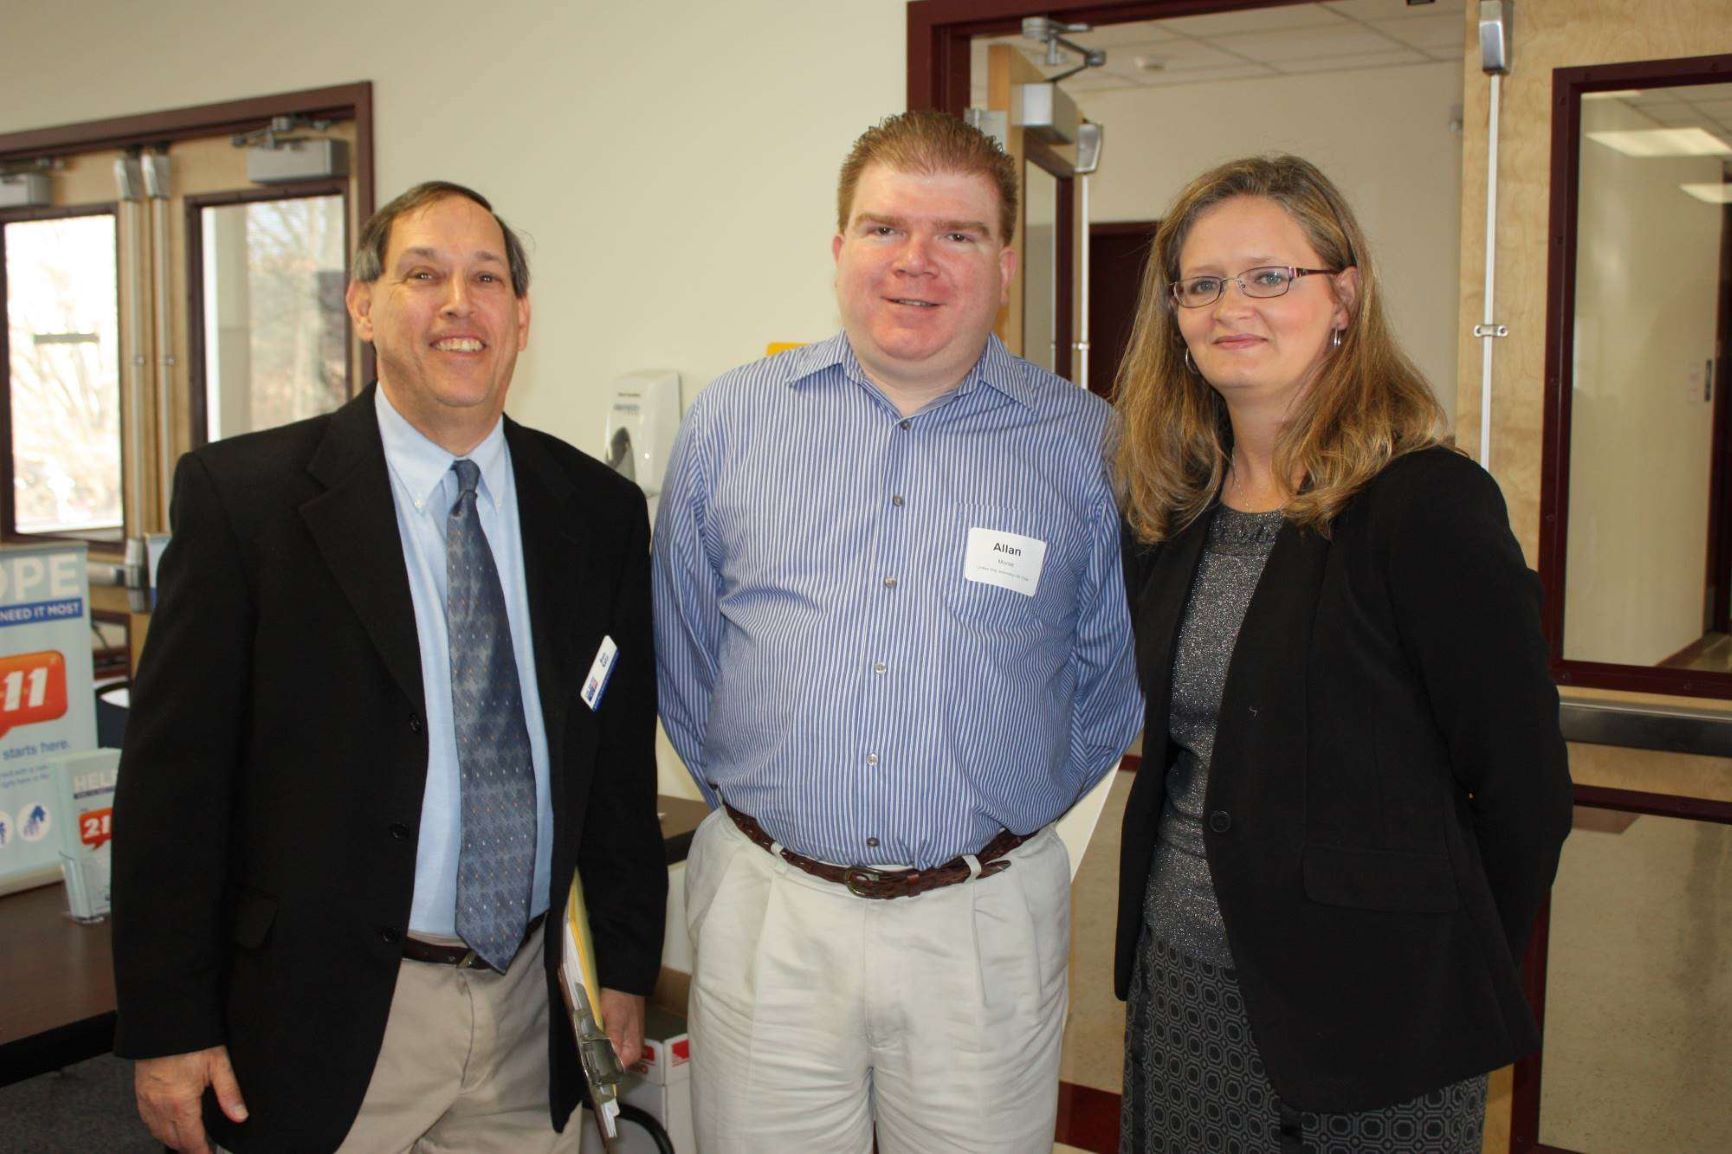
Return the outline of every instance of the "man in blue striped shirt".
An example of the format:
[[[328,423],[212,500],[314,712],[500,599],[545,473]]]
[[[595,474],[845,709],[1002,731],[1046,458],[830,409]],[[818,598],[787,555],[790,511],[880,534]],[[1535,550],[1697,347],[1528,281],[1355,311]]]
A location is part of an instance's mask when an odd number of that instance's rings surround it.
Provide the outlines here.
[[[1110,412],[1099,399],[1009,353],[991,332],[1015,268],[1016,168],[993,141],[951,116],[909,112],[862,135],[842,169],[834,250],[842,335],[724,374],[692,404],[674,451],[655,536],[656,633],[663,722],[714,812],[697,834],[688,864],[687,901],[696,962],[691,1001],[696,1135],[704,1154],[850,1154],[910,1152],[1047,1153],[1052,1145],[1069,939],[1069,861],[1050,824],[1119,760],[1142,715],[1119,557],[1118,517],[1102,453]]]

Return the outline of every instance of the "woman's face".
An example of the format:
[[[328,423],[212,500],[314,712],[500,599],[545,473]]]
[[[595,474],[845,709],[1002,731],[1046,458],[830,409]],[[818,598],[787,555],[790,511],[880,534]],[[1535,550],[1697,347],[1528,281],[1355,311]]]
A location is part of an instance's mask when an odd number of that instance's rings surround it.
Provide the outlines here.
[[[1174,306],[1179,327],[1198,371],[1234,408],[1243,403],[1272,404],[1283,412],[1302,391],[1330,353],[1332,333],[1348,326],[1348,309],[1357,290],[1357,269],[1333,276],[1315,275],[1294,279],[1283,296],[1250,298],[1233,278],[1266,266],[1326,267],[1296,220],[1279,203],[1260,197],[1238,197],[1209,208],[1195,220],[1179,254],[1179,278],[1220,277],[1226,282],[1221,296],[1211,304],[1193,308]]]

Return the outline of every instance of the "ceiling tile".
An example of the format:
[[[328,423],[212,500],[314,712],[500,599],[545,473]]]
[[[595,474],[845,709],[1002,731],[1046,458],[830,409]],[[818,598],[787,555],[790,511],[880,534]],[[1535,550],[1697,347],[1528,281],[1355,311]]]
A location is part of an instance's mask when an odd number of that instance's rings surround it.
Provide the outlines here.
[[[1340,29],[1299,29],[1221,37],[1211,42],[1228,51],[1249,60],[1276,63],[1379,52],[1401,47],[1387,38],[1362,26],[1345,25]]]
[[[1169,72],[1218,67],[1230,67],[1248,63],[1244,58],[1221,50],[1201,41],[1176,40],[1164,44],[1150,45],[1141,53],[1110,53],[1105,68],[1120,74],[1138,74],[1150,71]],[[1161,68],[1147,69],[1136,61],[1140,58],[1161,64]]]
[[[1467,32],[1464,20],[1459,14],[1444,13],[1436,17],[1415,18],[1404,20],[1383,20],[1370,22],[1370,26],[1387,36],[1409,46],[1425,49],[1438,48],[1453,48],[1458,55],[1465,49]]]
[[[1060,82],[1060,87],[1073,96],[1113,90],[1141,88],[1139,83],[1130,78],[1102,72],[1098,70],[1091,70]]]
[[[1291,74],[1336,71],[1349,71],[1424,63],[1428,62],[1427,57],[1416,49],[1396,48],[1382,52],[1342,56],[1302,58],[1281,62],[1275,66],[1282,72]]]
[[[1174,18],[1159,22],[1163,28],[1190,36],[1207,37],[1243,33],[1259,33],[1282,29],[1330,27],[1346,27],[1349,22],[1343,17],[1321,5],[1284,5],[1275,7]]]
[[[1174,73],[1150,73],[1138,87],[1153,88],[1197,84],[1230,80],[1268,77],[1275,74],[1267,66],[1254,64],[1237,64],[1229,66]]]
[[[1713,84],[1682,87],[1670,90],[1680,99],[1697,104],[1716,102],[1732,102],[1732,84]]]
[[[1438,0],[1434,3],[1411,5],[1401,0],[1332,0],[1323,6],[1343,16],[1356,20],[1370,22],[1404,19],[1423,21],[1448,12],[1459,28],[1465,22],[1466,0]]]
[[[1694,107],[1703,114],[1721,120],[1732,118],[1732,100],[1694,101]]]
[[[1660,125],[1667,127],[1684,127],[1701,125],[1705,119],[1688,106],[1681,103],[1669,103],[1658,105],[1646,106],[1642,109],[1643,113]]]

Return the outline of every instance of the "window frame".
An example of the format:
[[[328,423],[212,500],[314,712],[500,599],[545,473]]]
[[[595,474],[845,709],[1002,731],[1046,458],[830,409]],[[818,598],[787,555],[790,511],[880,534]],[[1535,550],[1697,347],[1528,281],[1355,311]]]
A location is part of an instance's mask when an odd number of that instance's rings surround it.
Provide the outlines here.
[[[16,521],[15,430],[12,413],[12,387],[10,365],[9,299],[6,259],[5,226],[17,223],[99,216],[108,216],[114,224],[117,332],[123,320],[118,314],[121,294],[125,287],[121,277],[120,219],[117,202],[100,202],[65,206],[42,206],[0,210],[0,543],[82,541],[93,547],[116,549],[124,547],[126,517],[125,480],[128,463],[123,427],[119,432],[122,503],[120,525],[112,530],[79,532],[34,533],[19,531]],[[124,389],[117,377],[118,400],[124,403]]]
[[[227,207],[272,201],[316,198],[334,195],[342,198],[345,236],[342,247],[345,282],[352,271],[353,239],[349,234],[350,202],[346,177],[185,197],[185,236],[186,251],[188,379],[188,412],[191,425],[191,444],[196,448],[209,444],[204,316],[203,240],[202,213],[206,208]],[[346,396],[352,399],[358,390],[353,360],[345,355]],[[345,351],[353,344],[353,322],[345,310],[344,335]]]
[[[352,175],[354,183],[353,212],[364,223],[375,211],[375,179],[373,82],[360,81],[11,132],[0,133],[0,163],[23,163],[113,149],[155,148],[183,140],[246,133],[267,127],[275,116],[292,116],[353,122]],[[133,492],[135,466],[123,453],[123,468],[127,470],[127,489],[123,496],[124,533],[131,538],[166,530],[172,475],[157,476],[160,471],[148,451],[137,479],[143,482],[142,492]],[[360,370],[350,383],[371,381],[376,376],[374,351],[369,343],[360,345]],[[124,543],[104,541],[92,546],[92,555],[114,560],[123,555]],[[10,469],[9,405],[4,408],[9,427],[0,430],[1,468]]]

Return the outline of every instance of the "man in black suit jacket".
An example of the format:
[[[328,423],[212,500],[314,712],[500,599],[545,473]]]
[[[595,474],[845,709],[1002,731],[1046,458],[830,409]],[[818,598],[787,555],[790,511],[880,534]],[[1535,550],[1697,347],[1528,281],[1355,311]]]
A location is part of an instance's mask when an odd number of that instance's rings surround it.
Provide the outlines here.
[[[182,458],[175,481],[174,538],[161,563],[159,602],[137,677],[116,805],[114,943],[119,1016],[115,1052],[136,1059],[140,1112],[156,1135],[178,1150],[207,1151],[210,1138],[237,1152],[416,1149],[574,1150],[581,1067],[556,993],[560,920],[573,869],[582,868],[609,1031],[627,1063],[641,1047],[643,1002],[658,973],[667,877],[655,809],[654,684],[646,507],[637,489],[568,445],[502,418],[505,396],[529,327],[528,268],[518,239],[474,191],[442,183],[418,186],[381,210],[363,231],[347,301],[358,332],[378,351],[379,383],[332,415],[209,445]],[[465,721],[509,731],[519,832],[536,843],[503,872],[524,884],[500,904],[497,969],[477,959],[454,907],[475,741],[457,749]],[[520,709],[480,711],[445,657],[475,642],[446,636],[446,537],[471,543],[478,523],[504,600],[488,653],[499,658],[481,689],[494,702],[514,661]],[[617,660],[601,694],[583,689],[596,657],[616,646]]]

